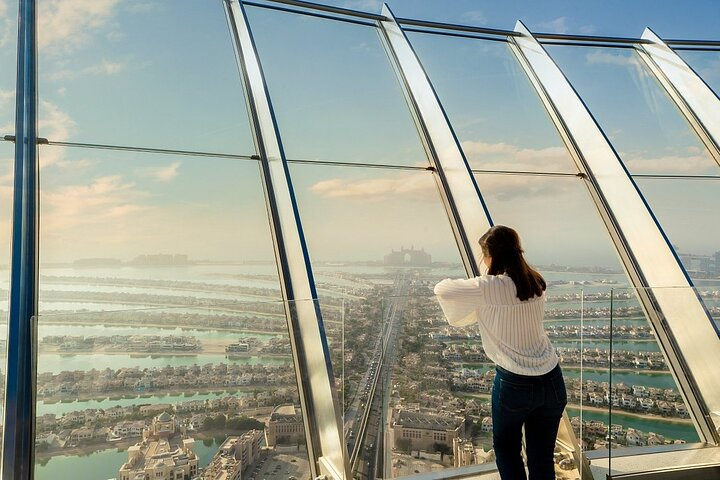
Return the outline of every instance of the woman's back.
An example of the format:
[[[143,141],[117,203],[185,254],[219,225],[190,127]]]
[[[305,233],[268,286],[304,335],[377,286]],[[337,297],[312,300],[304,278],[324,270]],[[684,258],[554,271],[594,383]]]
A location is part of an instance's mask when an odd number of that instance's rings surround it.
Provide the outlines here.
[[[543,319],[545,298],[544,294],[527,300],[518,300],[514,281],[508,275],[487,275],[466,280],[456,280],[446,279],[435,286],[435,293],[450,324],[456,326],[479,325],[484,349],[489,358],[498,365],[507,370],[520,375],[542,375],[552,370],[557,364],[558,358],[543,327]]]

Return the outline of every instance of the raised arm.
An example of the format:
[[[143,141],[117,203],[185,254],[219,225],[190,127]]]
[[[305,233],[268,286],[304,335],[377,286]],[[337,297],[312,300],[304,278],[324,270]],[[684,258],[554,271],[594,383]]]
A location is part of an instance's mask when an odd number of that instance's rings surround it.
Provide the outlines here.
[[[471,325],[477,321],[476,310],[482,300],[482,291],[477,278],[470,279],[446,279],[437,284],[434,289],[434,292],[437,297],[446,318],[451,325],[459,327]]]

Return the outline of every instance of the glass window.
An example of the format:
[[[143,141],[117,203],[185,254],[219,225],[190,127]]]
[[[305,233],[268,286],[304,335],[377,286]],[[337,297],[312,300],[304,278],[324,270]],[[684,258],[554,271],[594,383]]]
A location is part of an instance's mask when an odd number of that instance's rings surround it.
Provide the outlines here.
[[[546,46],[548,51],[566,75],[613,145],[630,173],[675,174],[718,174],[718,166],[667,94],[634,50],[617,48],[565,46]]]
[[[653,213],[659,221],[709,311],[717,323],[720,319],[720,234],[720,225],[716,222],[709,220],[717,216],[717,206],[720,201],[720,179],[685,179],[635,178],[648,202],[653,206]]]
[[[670,389],[679,399],[679,391],[668,369],[633,289],[628,288],[628,280],[618,260],[605,228],[588,196],[582,181],[574,178],[547,178],[477,174],[476,179],[496,224],[504,224],[516,228],[521,237],[528,261],[540,271],[547,281],[546,329],[560,355],[570,400],[567,410],[574,428],[587,449],[607,448],[606,434],[611,421],[608,412],[608,388],[622,383],[631,393],[634,385],[650,389]],[[628,392],[626,405],[613,403],[612,424],[622,425],[623,437],[615,439],[618,446],[631,446],[625,439],[629,428],[638,430],[647,438],[649,432],[660,433],[668,440],[697,441],[698,437],[692,422],[678,414],[665,419],[657,410],[638,413],[636,397]],[[611,332],[613,340],[614,361],[618,368],[610,379],[608,365]],[[651,356],[663,364],[651,369],[642,360]],[[610,332],[610,298],[613,294],[614,324]]]
[[[0,136],[15,134],[15,97],[17,57],[16,53],[17,43],[17,24],[18,4],[17,0],[10,0],[0,4],[0,121]]]
[[[7,342],[7,326],[9,305],[12,223],[13,198],[14,186],[14,143],[0,140],[0,267],[0,356],[3,360],[0,366],[0,382],[5,385]],[[0,416],[4,415],[5,397],[5,387],[0,394]],[[0,441],[2,441],[2,435],[0,431]]]
[[[7,349],[7,330],[10,277],[13,197],[14,187],[14,143],[0,139],[0,330],[0,357],[2,364],[0,368],[0,382],[4,387]],[[6,2],[0,2],[0,137],[15,134],[15,105],[17,25],[18,0],[10,0]],[[5,405],[5,388],[0,394],[0,419],[4,417]],[[0,432],[0,442],[2,442],[2,432]]]
[[[720,50],[715,51],[683,50],[677,50],[676,53],[682,57],[688,64],[710,87],[714,91],[716,95],[720,97]]]
[[[718,245],[711,245],[714,237],[705,233],[709,227],[706,219],[710,212],[703,213],[705,202],[717,201],[718,195],[715,181],[681,180],[686,175],[718,175],[720,169],[657,81],[645,67],[635,51],[630,49],[570,47],[549,47],[550,52],[562,68],[612,141],[622,160],[631,173],[653,213],[681,259],[693,282],[699,281],[699,291],[711,287],[708,277],[715,264],[697,258],[702,257],[712,258]],[[673,179],[650,179],[642,174],[672,175]],[[705,302],[710,311],[714,312],[712,300],[706,297]]]
[[[507,44],[503,42],[462,38],[436,34],[409,33],[408,36],[432,83],[451,122],[472,169],[559,172],[577,172],[576,168],[540,100]]]
[[[449,379],[456,368],[442,361],[443,342],[439,337],[448,327],[431,289],[439,279],[465,276],[454,239],[431,173],[423,170],[412,171],[292,164],[291,173],[310,254],[332,357],[334,374],[342,387],[344,430],[349,450],[358,449],[360,457],[357,474],[365,474],[373,469],[380,438],[390,428],[395,428],[392,443],[379,456],[386,466],[391,458],[413,465],[404,432],[393,424],[398,417],[377,413],[416,409],[421,415],[440,416],[454,422],[454,415],[437,409],[437,401],[465,402],[453,389]],[[432,435],[427,433],[431,442],[422,449],[433,447]],[[366,414],[368,429],[361,429]],[[452,440],[442,444],[452,449]],[[393,476],[405,473],[393,471]]]
[[[47,146],[41,148],[42,158],[55,157],[41,171],[41,253],[38,342],[36,478],[133,478],[144,471],[145,461],[127,464],[135,453],[146,460],[163,448],[163,438],[168,437],[172,451],[178,446],[191,458],[187,466],[178,458],[181,468],[210,468],[225,438],[255,429],[257,438],[265,438],[268,445],[292,446],[289,456],[270,455],[299,479],[309,475],[296,380],[258,166],[255,161],[139,153]],[[293,425],[293,432],[278,431],[282,425]],[[140,445],[144,430],[151,441]],[[183,444],[182,433],[195,441]]]
[[[252,7],[246,8],[279,126],[285,152],[288,158],[343,162],[401,165],[427,165],[427,160],[401,89],[375,28]]]
[[[81,2],[76,4],[65,2],[40,2],[38,15],[39,45],[40,135],[51,140],[163,148],[251,155],[254,151],[240,79],[221,1],[212,3],[180,0],[175,2]]]

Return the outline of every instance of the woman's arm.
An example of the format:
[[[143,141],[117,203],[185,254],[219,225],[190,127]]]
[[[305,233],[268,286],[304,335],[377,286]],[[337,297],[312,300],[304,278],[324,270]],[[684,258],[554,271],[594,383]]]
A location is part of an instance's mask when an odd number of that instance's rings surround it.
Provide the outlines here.
[[[479,305],[482,299],[482,292],[477,278],[471,279],[446,279],[437,284],[434,289],[434,292],[448,321],[451,325],[459,327],[471,325],[477,321],[476,314],[476,309]]]

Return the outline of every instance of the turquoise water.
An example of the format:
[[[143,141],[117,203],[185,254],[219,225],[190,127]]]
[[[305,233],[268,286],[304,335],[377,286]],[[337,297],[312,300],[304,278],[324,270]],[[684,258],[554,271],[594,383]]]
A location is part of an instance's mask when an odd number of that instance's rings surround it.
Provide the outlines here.
[[[169,365],[174,366],[180,366],[203,365],[208,363],[217,364],[222,363],[244,365],[264,364],[269,365],[282,365],[291,363],[291,358],[259,357],[230,357],[220,354],[181,355],[177,356],[157,355],[84,354],[78,355],[50,354],[39,354],[37,365],[39,373],[49,372],[56,373],[63,371],[86,370],[90,367],[100,370],[108,368],[114,369],[138,367],[142,368],[161,368]]]
[[[61,415],[69,412],[90,409],[106,409],[118,406],[122,407],[145,404],[158,404],[167,403],[172,404],[196,400],[206,400],[219,398],[232,395],[228,392],[222,392],[220,393],[195,393],[191,395],[158,395],[146,398],[141,397],[114,399],[79,401],[66,403],[60,402],[56,403],[46,404],[42,401],[38,402],[36,407],[37,415],[42,415],[46,413],[53,413],[57,415]],[[236,392],[232,396],[237,397],[241,397],[251,394],[248,392]]]
[[[127,450],[109,449],[83,456],[60,456],[50,458],[45,465],[36,462],[35,474],[34,479],[39,480],[53,480],[76,479],[81,478],[91,480],[102,480],[118,478],[119,469],[128,459]],[[199,458],[200,467],[206,467],[216,452],[220,445],[213,440],[211,445],[207,446],[200,440],[195,441],[195,451]],[[81,471],[83,476],[78,476]]]
[[[685,424],[665,422],[650,419],[640,418],[616,412],[612,412],[612,424],[622,424],[626,428],[633,428],[647,432],[654,432],[665,436],[670,439],[680,439],[690,443],[700,441],[692,424]],[[598,420],[604,422],[607,426],[609,423],[607,412],[595,412],[585,411],[583,414],[583,420]],[[580,410],[575,408],[567,408],[567,412],[570,417],[576,416],[580,416]]]
[[[656,342],[644,342],[622,341],[614,340],[612,344],[615,351],[655,352],[659,352],[660,350]],[[608,350],[610,346],[609,340],[586,340],[582,342],[582,347],[585,349],[595,349]],[[580,348],[580,341],[570,341],[564,340],[560,341],[556,340],[551,340],[553,345],[557,348]]]
[[[583,380],[590,380],[600,382],[608,382],[613,384],[624,383],[627,385],[642,385],[647,387],[666,388],[672,388],[677,389],[673,378],[669,373],[658,374],[627,372],[613,372],[611,378],[608,371],[587,369],[583,369],[582,374]],[[576,369],[571,367],[563,367],[564,376],[570,378],[578,378],[580,375],[580,368]]]
[[[248,333],[236,331],[206,330],[176,327],[168,328],[98,325],[59,325],[45,324],[41,321],[38,327],[38,338],[42,339],[47,336],[65,335],[78,336],[149,335],[161,335],[192,336],[200,340],[221,340],[236,339],[240,337],[254,337],[263,342],[267,342],[271,338],[278,337],[282,334]]]

